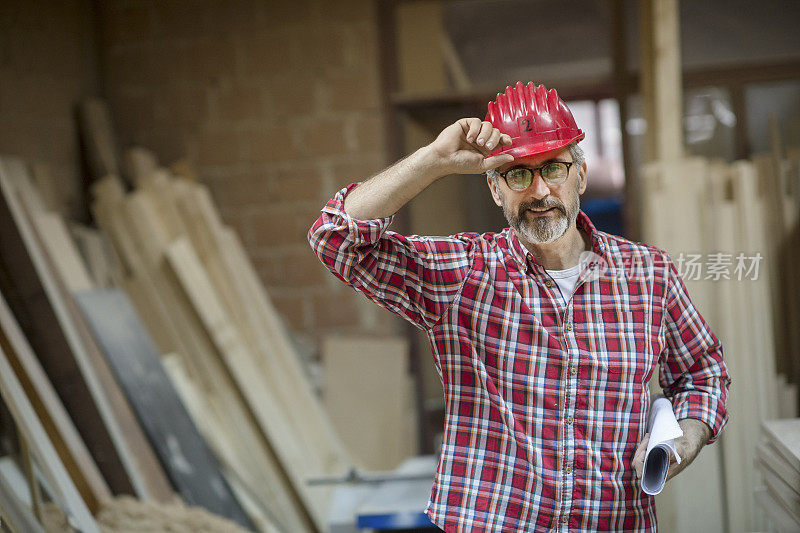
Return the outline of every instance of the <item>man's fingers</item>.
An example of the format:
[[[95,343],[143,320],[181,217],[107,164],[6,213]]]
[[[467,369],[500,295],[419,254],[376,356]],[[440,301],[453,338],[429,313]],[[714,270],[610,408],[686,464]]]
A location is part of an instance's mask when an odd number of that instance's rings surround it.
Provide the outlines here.
[[[482,124],[479,118],[471,118],[466,120],[469,128],[466,135],[466,139],[468,143],[473,143],[480,132]]]
[[[485,145],[488,150],[493,150],[498,144],[502,135],[499,129],[493,129],[491,134]]]
[[[511,136],[507,134],[502,134],[501,137],[501,143],[505,145],[511,145],[513,141],[512,140]]]
[[[481,124],[480,131],[476,139],[475,143],[480,146],[485,146],[491,135],[494,129],[491,123],[487,121],[483,121]]]
[[[514,156],[507,154],[499,154],[499,155],[488,157],[484,159],[482,164],[484,172],[498,167],[504,164],[512,162],[514,160]]]
[[[643,473],[644,464],[644,460],[649,439],[649,433],[646,433],[636,449],[632,463],[636,471],[637,475],[641,478]]]

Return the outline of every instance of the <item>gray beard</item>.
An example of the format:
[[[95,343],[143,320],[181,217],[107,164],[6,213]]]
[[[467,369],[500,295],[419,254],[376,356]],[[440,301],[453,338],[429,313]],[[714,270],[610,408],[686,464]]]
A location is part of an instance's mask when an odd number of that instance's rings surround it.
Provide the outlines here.
[[[569,227],[575,223],[580,209],[580,196],[576,187],[575,203],[569,208],[553,198],[540,201],[535,201],[520,204],[517,214],[510,211],[502,194],[501,201],[504,214],[510,226],[527,241],[533,244],[546,244],[551,243],[564,235]],[[530,219],[527,214],[528,209],[546,209],[554,206],[557,211],[555,216],[547,215],[536,217]]]

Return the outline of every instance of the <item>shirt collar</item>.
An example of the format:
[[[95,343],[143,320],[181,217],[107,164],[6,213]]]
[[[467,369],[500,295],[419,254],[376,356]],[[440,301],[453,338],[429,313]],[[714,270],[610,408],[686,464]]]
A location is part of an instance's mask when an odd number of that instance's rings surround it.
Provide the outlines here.
[[[531,253],[520,241],[513,228],[508,228],[509,242],[509,247],[514,258],[518,263],[524,272],[528,269],[529,261],[531,265],[541,265]],[[604,244],[599,233],[587,215],[580,209],[576,221],[576,226],[584,230],[590,235],[590,239],[593,252],[604,258],[606,257]]]

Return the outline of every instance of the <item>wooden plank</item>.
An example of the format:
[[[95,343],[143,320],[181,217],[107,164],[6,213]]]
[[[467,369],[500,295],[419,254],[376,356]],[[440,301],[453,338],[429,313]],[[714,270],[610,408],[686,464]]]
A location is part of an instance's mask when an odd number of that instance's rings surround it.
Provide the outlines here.
[[[783,418],[796,418],[798,415],[798,410],[797,406],[800,395],[798,393],[798,386],[794,384],[783,383],[781,390],[779,416]]]
[[[117,444],[123,455],[128,471],[136,483],[139,500],[168,503],[174,500],[175,494],[172,486],[143,430],[111,369],[108,359],[98,345],[97,340],[92,334],[85,318],[78,308],[73,296],[63,292],[64,302],[71,317],[76,331],[81,340],[88,361],[96,375],[101,388],[100,392],[104,397],[110,414],[119,430]]]
[[[770,469],[763,469],[762,472],[765,485],[774,498],[776,499],[792,517],[796,521],[800,524],[800,494],[796,493],[795,491]]]
[[[83,533],[100,533],[90,512],[71,479],[45,431],[5,355],[5,351],[0,348],[0,394],[12,415],[19,431],[31,446],[31,450],[39,465],[57,492],[56,498],[57,502],[66,515],[74,520]]]
[[[246,253],[238,236],[233,230],[222,230],[220,241],[221,254],[232,277],[236,282],[236,288],[240,298],[252,309],[251,316],[259,318],[260,327],[256,329],[266,338],[260,346],[270,348],[261,352],[264,356],[264,369],[271,369],[271,375],[279,380],[282,376],[286,381],[281,387],[291,384],[294,395],[284,392],[283,396],[288,405],[297,404],[301,408],[303,413],[312,423],[303,428],[307,433],[305,438],[315,443],[322,462],[329,471],[347,471],[352,462],[341,441],[335,432],[329,418],[325,414],[304,372],[289,335]]]
[[[58,260],[52,262],[68,291],[87,290],[92,288],[94,284],[82,259],[62,218],[58,214],[50,212],[31,213],[31,217],[37,232],[48,252],[49,256]]]
[[[104,228],[108,227],[117,248],[123,251],[125,261],[131,266],[134,276],[128,280],[143,290],[134,293],[145,311],[157,309],[188,372],[203,392],[219,433],[230,437],[231,441],[238,445],[240,462],[247,473],[243,478],[252,479],[255,486],[264,488],[260,493],[267,499],[269,490],[282,491],[276,501],[281,502],[284,522],[290,526],[292,531],[308,531],[314,529],[311,520],[281,467],[274,453],[232,383],[230,376],[217,355],[197,316],[191,312],[189,303],[174,283],[173,278],[163,260],[163,251],[168,244],[169,233],[157,225],[161,223],[154,214],[150,194],[138,194],[123,202],[120,198],[119,189],[109,185],[110,194],[103,194],[97,198],[94,207]]]
[[[704,213],[712,214],[705,200],[710,170],[705,160],[694,158],[687,160],[655,161],[642,168],[643,212],[648,215],[643,219],[644,242],[660,247],[669,253],[676,262],[680,254],[701,253],[705,251],[708,221]],[[670,482],[658,498],[659,528],[675,532],[712,531],[726,532],[724,504],[726,496],[721,472],[726,455],[722,453],[721,446],[711,446],[703,449],[691,466]],[[694,304],[716,332],[718,309],[715,303],[715,287],[707,281],[683,279]],[[681,217],[674,217],[673,205],[686,206]],[[650,389],[661,393],[659,384],[653,380]]]
[[[45,533],[44,528],[33,514],[31,510],[17,497],[12,488],[3,476],[0,476],[0,521],[14,533]]]
[[[179,318],[168,309],[161,289],[156,275],[139,252],[139,236],[140,228],[133,226],[128,214],[128,209],[124,202],[125,193],[116,180],[107,179],[96,183],[91,192],[95,197],[92,207],[98,225],[109,239],[117,254],[120,263],[127,273],[123,278],[120,285],[126,289],[147,325],[162,353],[174,352],[185,354],[192,353],[193,349],[185,341]]]
[[[53,384],[113,493],[134,493],[134,485],[117,445],[119,433],[114,431],[110,423],[116,424],[105,402],[97,402],[99,383],[84,355],[77,332],[68,326],[70,317],[53,276],[47,268],[43,252],[16,196],[10,180],[13,175],[26,173],[21,161],[2,158],[0,163],[0,260],[3,265],[0,287],[25,334]]]
[[[643,97],[644,113],[648,126],[645,136],[645,161],[674,160],[681,158],[684,152],[683,133],[682,70],[681,65],[678,0],[643,0],[639,3],[640,35],[641,93]]]
[[[247,348],[239,333],[231,323],[199,259],[186,238],[174,240],[166,252],[166,257],[178,280],[212,340],[264,433],[268,438],[290,477],[296,490],[301,496],[319,528],[323,530],[330,496],[330,488],[308,487],[305,482],[306,478],[332,473],[325,464],[319,462],[320,457],[308,451],[308,442],[299,438],[287,419],[288,411],[282,410],[271,390],[264,386],[261,370]]]
[[[73,222],[69,224],[69,230],[89,273],[94,286],[106,288],[121,285],[124,276],[116,257],[103,233],[98,229]]]
[[[793,533],[800,529],[800,523],[793,519],[792,517],[774,497],[766,487],[757,487],[754,492],[756,501],[764,510],[767,518],[774,529],[768,531],[777,531],[780,533]]]
[[[263,494],[265,489],[270,489],[269,484],[253,482],[253,471],[245,467],[242,459],[247,457],[247,451],[238,449],[238,442],[221,433],[216,422],[210,415],[210,411],[200,391],[185,371],[180,357],[176,354],[166,354],[162,359],[163,366],[193,420],[223,465],[226,478],[251,519],[260,531],[284,530],[293,531],[303,531],[304,527],[297,521],[289,527],[279,525],[291,519],[291,511],[285,512],[291,507],[280,501],[285,496],[282,491],[273,491],[265,498]]]
[[[756,456],[756,460],[761,469],[769,468],[777,475],[796,493],[800,494],[800,473],[793,469],[788,461],[778,452],[773,443],[768,440],[764,440],[758,446]]]
[[[178,209],[184,218],[184,226],[189,229],[188,236],[207,269],[211,280],[227,311],[248,344],[254,356],[260,359],[262,368],[271,370],[263,374],[284,409],[303,413],[296,418],[306,421],[294,428],[307,440],[330,467],[344,469],[350,460],[338,436],[334,431],[307,379],[289,338],[267,294],[235,233],[223,226],[206,188],[191,185],[183,180],[174,180],[173,191]],[[169,192],[165,191],[161,194],[167,196]]]
[[[761,254],[757,280],[747,281],[745,290],[749,292],[745,297],[751,307],[760,311],[749,314],[751,319],[746,321],[746,327],[752,328],[748,338],[749,344],[744,353],[758,354],[755,363],[758,379],[759,419],[770,419],[778,417],[778,387],[776,377],[776,360],[773,317],[770,296],[770,268],[766,265],[763,246],[766,238],[764,224],[765,215],[764,200],[758,194],[756,169],[750,161],[741,161],[733,164],[731,169],[734,200],[737,204],[737,217],[742,223],[741,249],[751,255]]]
[[[754,457],[758,427],[758,419],[755,406],[760,399],[754,397],[757,390],[744,381],[739,395],[731,394],[728,399],[727,407],[730,413],[739,413],[741,416],[730,416],[724,437],[724,448],[726,491],[730,524],[743,524],[751,529],[755,504],[752,497],[750,488],[755,486],[755,473],[752,461],[742,461],[741,457]],[[756,356],[743,351],[748,342],[743,334],[747,329],[747,317],[741,313],[751,303],[744,300],[743,294],[739,290],[744,282],[721,279],[713,283],[717,293],[719,319],[715,331],[724,344],[724,357],[730,376],[752,375],[748,363]],[[711,234],[716,249],[707,246],[708,251],[731,253],[737,249],[736,229],[739,220],[736,215],[735,204],[725,196],[728,177],[727,166],[721,165],[713,175],[715,194],[711,199],[716,223]]]
[[[781,244],[783,240],[785,216],[783,212],[785,206],[773,158],[769,155],[753,157],[753,161],[758,175],[759,191],[769,209],[764,211],[766,228],[765,242],[766,246],[765,267],[770,269],[772,311],[776,352],[776,371],[792,379],[793,365],[790,359],[791,341],[788,331],[795,326],[788,321],[787,301],[785,297],[786,275],[781,257]]]
[[[91,175],[94,180],[101,179],[108,175],[120,176],[120,168],[112,122],[107,104],[99,98],[91,98],[82,102],[79,107],[79,121],[81,137]]]
[[[40,191],[43,204],[46,209],[62,213],[66,213],[70,206],[67,206],[68,196],[64,194],[62,188],[64,184],[59,182],[52,176],[50,164],[41,162],[32,162],[30,166],[31,170],[31,176],[36,188]]]
[[[20,382],[72,479],[93,515],[98,512],[103,501],[111,497],[109,488],[46,375],[3,298],[0,294],[0,345],[6,354]]]
[[[20,452],[21,462],[23,466],[28,485],[28,492],[31,499],[31,504],[34,515],[40,522],[42,519],[42,493],[41,488],[36,477],[35,467],[30,448],[23,437],[19,437]]]
[[[106,359],[99,349],[73,299],[58,274],[59,270],[54,266],[59,256],[52,253],[41,244],[35,225],[30,223],[42,212],[38,194],[24,173],[18,173],[10,180],[14,189],[29,212],[21,212],[17,222],[27,226],[34,225],[33,237],[28,243],[29,249],[36,248],[41,268],[40,273],[50,278],[50,300],[64,311],[60,318],[60,324],[74,340],[71,349],[81,364],[82,371],[91,377],[94,383],[93,394],[113,438],[123,464],[139,497],[145,500],[153,499],[162,502],[170,501],[175,497],[172,489],[129,405],[113,375]],[[55,243],[56,254],[62,253],[65,243]],[[76,258],[74,268],[81,268],[80,260]]]
[[[159,165],[156,155],[150,150],[141,146],[133,146],[124,150],[123,159],[127,173],[131,178],[134,183],[138,185],[141,181],[146,179],[159,169]]]
[[[76,298],[113,369],[170,479],[187,504],[201,506],[216,514],[229,518],[246,527],[252,525],[220,473],[218,464],[192,422],[161,365],[157,350],[126,295],[118,289],[100,289],[76,292]]]
[[[342,439],[349,448],[350,455],[358,460],[360,467],[373,470],[393,470],[405,459],[415,454],[416,439],[414,434],[408,432],[406,427],[409,416],[413,411],[412,383],[408,371],[409,341],[399,337],[355,337],[333,336],[323,339],[321,354],[324,380],[323,397],[324,405]]]
[[[775,447],[784,459],[788,461],[794,471],[800,472],[800,419],[781,420],[763,421],[762,426],[764,432],[771,440]]]

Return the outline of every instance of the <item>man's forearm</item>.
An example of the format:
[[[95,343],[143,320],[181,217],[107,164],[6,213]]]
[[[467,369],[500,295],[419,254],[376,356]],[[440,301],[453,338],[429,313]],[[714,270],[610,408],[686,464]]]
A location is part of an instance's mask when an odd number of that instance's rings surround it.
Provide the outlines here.
[[[712,429],[704,422],[698,419],[690,418],[679,420],[679,424],[684,432],[684,436],[691,442],[696,443],[701,446],[706,444],[713,434]]]
[[[480,174],[514,160],[511,154],[490,155],[493,149],[501,144],[509,145],[513,142],[510,136],[502,133],[489,122],[473,117],[461,119],[444,129],[432,143],[423,147],[355,188],[345,197],[344,210],[352,219],[369,220],[391,216],[434,181],[448,174]]]
[[[442,176],[429,155],[428,147],[423,147],[361,184],[350,192],[345,198],[344,207],[346,212],[350,217],[361,220],[384,218],[394,214],[429,185]]]

